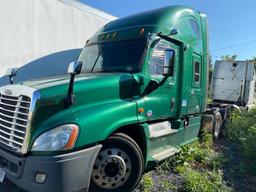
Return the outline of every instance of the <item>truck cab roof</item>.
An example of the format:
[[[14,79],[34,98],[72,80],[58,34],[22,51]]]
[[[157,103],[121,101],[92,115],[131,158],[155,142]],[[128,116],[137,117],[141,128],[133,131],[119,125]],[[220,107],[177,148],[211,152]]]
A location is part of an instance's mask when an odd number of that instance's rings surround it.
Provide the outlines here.
[[[99,43],[109,41],[124,40],[133,38],[140,38],[145,37],[149,34],[154,33],[156,34],[161,32],[166,35],[168,35],[172,29],[176,29],[179,33],[173,37],[176,39],[183,42],[189,42],[191,46],[192,46],[199,50],[200,53],[203,45],[201,36],[203,35],[200,30],[202,27],[202,22],[201,18],[205,15],[189,7],[183,6],[169,6],[167,7],[161,8],[144,12],[112,21],[99,30],[92,38],[87,41],[87,44]]]

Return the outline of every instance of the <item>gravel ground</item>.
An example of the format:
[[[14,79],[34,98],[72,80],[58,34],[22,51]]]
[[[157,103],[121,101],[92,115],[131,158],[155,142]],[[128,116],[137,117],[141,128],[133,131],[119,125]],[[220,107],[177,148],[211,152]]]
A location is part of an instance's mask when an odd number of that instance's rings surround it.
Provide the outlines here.
[[[244,159],[239,150],[238,144],[236,144],[226,139],[221,139],[216,142],[215,146],[216,150],[223,153],[225,161],[222,168],[224,174],[224,178],[228,185],[232,186],[237,192],[256,192],[256,178],[247,176],[241,163]],[[152,171],[148,174],[152,175],[154,186],[153,191],[161,191],[160,184],[164,181],[168,181],[173,185],[170,185],[170,191],[165,192],[171,192],[172,187],[182,186],[182,180],[179,175],[172,173],[171,172],[165,175],[159,175],[156,171]],[[0,186],[0,192],[19,192],[15,186],[15,185],[6,179]],[[136,192],[140,191],[138,188]]]

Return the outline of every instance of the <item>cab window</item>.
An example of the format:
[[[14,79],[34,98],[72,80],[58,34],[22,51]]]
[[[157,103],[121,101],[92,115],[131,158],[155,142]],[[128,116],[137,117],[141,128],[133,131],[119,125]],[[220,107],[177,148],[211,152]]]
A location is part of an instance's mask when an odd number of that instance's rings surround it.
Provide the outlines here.
[[[149,64],[149,73],[154,76],[162,76],[164,67],[165,57],[165,50],[170,49],[172,49],[171,44],[164,40],[162,40],[154,47]]]

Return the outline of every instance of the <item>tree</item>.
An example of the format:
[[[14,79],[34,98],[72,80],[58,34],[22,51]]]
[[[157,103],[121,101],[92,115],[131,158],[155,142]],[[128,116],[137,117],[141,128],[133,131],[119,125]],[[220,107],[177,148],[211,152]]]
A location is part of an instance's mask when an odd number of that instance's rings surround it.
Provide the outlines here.
[[[253,63],[254,65],[255,71],[256,69],[256,56],[252,57],[254,58],[248,60],[248,61]]]
[[[221,56],[221,59],[225,61],[235,61],[237,57],[237,55],[230,55],[232,56],[228,55],[223,55],[225,56]]]
[[[248,61],[252,62],[255,66],[256,64],[256,56],[253,57],[253,58]]]
[[[208,55],[208,60],[209,70],[212,71],[213,69],[213,62],[212,57],[209,53]]]

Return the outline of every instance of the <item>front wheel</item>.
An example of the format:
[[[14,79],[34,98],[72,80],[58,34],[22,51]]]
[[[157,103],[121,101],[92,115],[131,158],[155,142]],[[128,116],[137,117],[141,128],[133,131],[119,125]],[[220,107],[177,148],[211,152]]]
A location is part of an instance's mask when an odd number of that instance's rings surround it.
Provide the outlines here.
[[[98,156],[94,164],[91,179],[91,186],[90,191],[93,192],[130,192],[136,187],[140,180],[144,167],[144,159],[141,151],[139,147],[135,141],[127,135],[119,133],[109,137],[103,144],[103,147]]]

